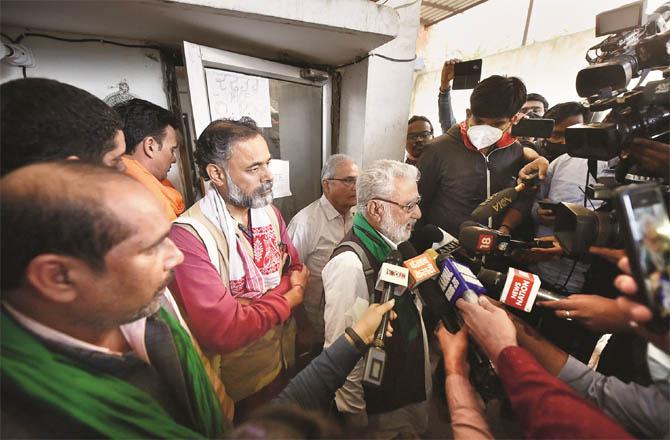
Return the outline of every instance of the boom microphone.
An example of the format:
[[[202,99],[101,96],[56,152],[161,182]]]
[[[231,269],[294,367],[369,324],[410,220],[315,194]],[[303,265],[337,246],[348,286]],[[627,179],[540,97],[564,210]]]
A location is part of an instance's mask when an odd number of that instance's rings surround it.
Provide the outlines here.
[[[508,271],[507,275],[499,272],[487,269],[481,269],[477,275],[479,280],[487,290],[488,295],[496,299],[492,294],[494,292],[501,292],[499,299],[501,303],[527,312],[531,311],[534,304],[537,300],[544,301],[554,301],[566,298],[565,296],[541,288],[541,282],[538,276],[534,274],[510,267]]]

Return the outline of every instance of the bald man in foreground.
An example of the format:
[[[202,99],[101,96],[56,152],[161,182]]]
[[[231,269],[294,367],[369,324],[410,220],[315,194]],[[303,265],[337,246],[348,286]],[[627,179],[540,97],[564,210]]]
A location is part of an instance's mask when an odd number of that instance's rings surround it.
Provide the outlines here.
[[[0,374],[1,387],[0,438],[221,438],[230,428],[207,373],[187,332],[159,304],[174,269],[184,258],[168,236],[170,226],[154,196],[137,181],[114,170],[77,161],[66,161],[27,165],[0,179],[0,225],[4,233],[1,259]],[[350,371],[366,351],[384,314],[392,309],[393,301],[372,307],[343,335],[288,384],[274,403],[325,410]]]
[[[189,336],[177,322],[160,307],[159,301],[172,276],[173,269],[184,257],[168,237],[170,226],[154,196],[138,182],[111,169],[73,161],[26,166],[0,180],[3,239],[2,254],[2,314],[1,321],[2,437],[84,437],[187,438],[220,436],[225,430],[219,403]]]

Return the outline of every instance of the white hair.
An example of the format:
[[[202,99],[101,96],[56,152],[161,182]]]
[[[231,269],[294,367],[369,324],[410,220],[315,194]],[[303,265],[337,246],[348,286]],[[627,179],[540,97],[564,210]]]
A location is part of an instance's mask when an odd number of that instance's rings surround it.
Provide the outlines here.
[[[336,171],[337,166],[341,164],[346,162],[350,162],[355,163],[353,159],[349,156],[345,154],[334,154],[329,157],[326,161],[322,169],[321,174],[321,181],[334,178]]]
[[[368,202],[376,198],[380,198],[389,199],[395,188],[395,178],[405,178],[418,181],[420,177],[419,171],[415,166],[393,160],[383,159],[374,162],[364,169],[358,177],[356,188],[357,192],[357,211],[365,215]]]

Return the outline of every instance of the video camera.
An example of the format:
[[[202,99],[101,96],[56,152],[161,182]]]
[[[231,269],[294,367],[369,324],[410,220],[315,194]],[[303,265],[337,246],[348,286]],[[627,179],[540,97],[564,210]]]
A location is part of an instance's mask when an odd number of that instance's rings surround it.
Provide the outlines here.
[[[591,112],[612,109],[605,122],[572,125],[566,129],[566,146],[571,156],[599,160],[608,160],[618,155],[634,137],[655,138],[670,133],[670,32],[667,28],[667,23],[670,18],[670,3],[666,3],[647,17],[645,13],[646,1],[640,1],[598,14],[596,18],[596,36],[611,35],[587,51],[586,59],[591,65],[577,73],[576,88],[579,96],[587,98]],[[662,70],[664,78],[630,90],[626,89],[632,78],[641,77],[640,83],[651,70]]]
[[[596,36],[610,35],[587,52],[586,59],[591,65],[577,73],[576,88],[579,95],[588,99],[590,111],[612,110],[603,122],[573,125],[566,129],[566,147],[570,156],[605,161],[620,155],[621,151],[630,144],[633,137],[658,138],[670,133],[670,30],[666,29],[670,16],[670,2],[665,3],[649,16],[645,16],[646,1],[639,1],[599,14],[596,18]],[[588,186],[584,195],[589,199],[603,201],[602,207],[593,211],[579,204],[559,203],[555,208],[555,235],[566,253],[574,257],[586,253],[591,246],[623,248],[620,230],[620,215],[615,208],[616,191],[621,184],[654,181],[628,157],[620,161],[613,176],[602,177],[594,184]],[[626,87],[632,78],[641,77],[641,82],[651,70],[662,70],[665,78],[628,91]]]

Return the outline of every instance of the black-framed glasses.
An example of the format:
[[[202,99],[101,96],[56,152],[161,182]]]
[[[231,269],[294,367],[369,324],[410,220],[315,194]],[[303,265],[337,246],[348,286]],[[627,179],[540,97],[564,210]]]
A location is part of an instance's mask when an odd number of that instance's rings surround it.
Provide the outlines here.
[[[357,181],[357,177],[349,177],[345,178],[332,178],[326,179],[332,181],[337,181],[341,182],[346,185],[350,186],[355,185]]]
[[[411,140],[416,140],[420,138],[426,139],[432,137],[433,135],[434,134],[430,131],[424,131],[422,132],[412,133],[408,133],[407,137]]]
[[[375,198],[374,200],[384,201],[385,202],[393,204],[399,207],[404,211],[407,213],[411,212],[413,209],[419,205],[421,201],[421,197],[420,196],[414,201],[410,202],[406,204],[401,204],[399,203],[394,201],[381,198]]]

